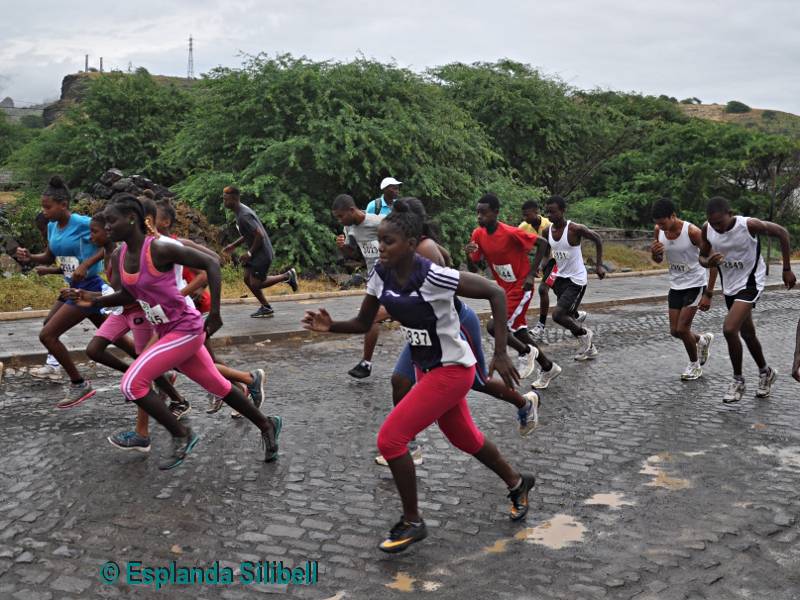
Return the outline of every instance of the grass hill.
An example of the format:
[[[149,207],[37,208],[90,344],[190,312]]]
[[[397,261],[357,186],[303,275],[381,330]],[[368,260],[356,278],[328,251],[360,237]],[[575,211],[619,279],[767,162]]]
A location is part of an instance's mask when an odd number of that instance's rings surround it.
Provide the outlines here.
[[[680,104],[681,109],[688,115],[693,117],[721,122],[730,123],[772,134],[781,134],[800,139],[800,116],[785,112],[775,110],[752,108],[749,112],[739,113],[729,113],[725,111],[725,105],[719,104]]]

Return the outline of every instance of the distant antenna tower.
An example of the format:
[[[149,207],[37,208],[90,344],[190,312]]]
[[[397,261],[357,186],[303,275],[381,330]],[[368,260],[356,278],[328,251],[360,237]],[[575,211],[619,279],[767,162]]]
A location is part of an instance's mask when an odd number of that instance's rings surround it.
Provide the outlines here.
[[[189,49],[187,71],[187,79],[194,79],[194,72],[193,49],[193,38],[190,33],[189,44]]]

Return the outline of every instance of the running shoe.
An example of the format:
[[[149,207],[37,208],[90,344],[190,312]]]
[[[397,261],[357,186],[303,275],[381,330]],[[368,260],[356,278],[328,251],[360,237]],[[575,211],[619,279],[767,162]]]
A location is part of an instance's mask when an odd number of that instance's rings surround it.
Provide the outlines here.
[[[278,455],[278,439],[282,429],[282,418],[279,416],[271,416],[266,418],[269,419],[273,426],[271,430],[261,432],[261,439],[265,454],[264,462],[271,462],[277,459]]]
[[[408,548],[411,544],[421,541],[427,537],[427,529],[423,520],[418,523],[411,523],[402,518],[399,522],[392,527],[387,538],[382,542],[378,546],[381,551],[388,553],[398,553],[403,551]]]
[[[206,410],[206,414],[213,414],[219,411],[222,407],[224,403],[222,398],[209,393],[208,396],[208,400],[209,404]]]
[[[355,367],[348,371],[348,374],[352,377],[359,379],[368,378],[371,374],[371,364],[364,360],[361,360]]]
[[[523,519],[527,514],[529,505],[528,502],[528,495],[535,485],[535,476],[528,474],[521,474],[522,482],[518,489],[509,492],[507,497],[511,500],[510,517],[511,521],[517,521]]]
[[[690,381],[695,380],[701,377],[702,373],[702,367],[697,363],[689,363],[685,370],[680,377],[682,381]]]
[[[541,371],[538,378],[532,383],[532,388],[537,389],[546,389],[549,385],[551,381],[561,374],[562,370],[560,366],[553,362],[550,371]]]
[[[123,431],[107,437],[107,439],[113,446],[126,451],[132,450],[147,454],[151,449],[150,438],[139,435],[136,431]]]
[[[729,386],[727,391],[723,398],[723,403],[734,403],[740,401],[746,389],[744,380],[733,379]]]
[[[199,436],[192,431],[191,428],[187,428],[187,435],[182,437],[180,436],[174,436],[172,439],[172,448],[162,456],[162,459],[158,466],[159,470],[168,470],[179,466],[196,445],[199,440]]]
[[[72,383],[68,384],[65,398],[57,403],[56,407],[60,409],[66,409],[76,407],[96,394],[96,392],[88,381],[84,381],[79,384]]]
[[[176,419],[180,420],[184,416],[191,410],[191,406],[189,402],[185,399],[180,402],[174,401],[169,404],[169,409],[175,417]]]
[[[268,318],[274,316],[274,311],[271,307],[267,306],[261,306],[259,309],[250,315],[251,318]]]
[[[538,342],[543,340],[545,336],[545,326],[542,322],[537,322],[535,326],[530,330],[530,334],[534,341]]]
[[[710,355],[710,350],[715,336],[709,332],[701,334],[698,344],[697,344],[699,356],[699,361],[701,366],[705,365]]]
[[[257,408],[260,408],[263,402],[264,396],[265,374],[263,369],[258,369],[250,373],[253,378],[253,383],[247,386],[249,395]]]
[[[776,370],[771,367],[767,367],[767,371],[760,373],[758,387],[755,395],[759,398],[765,398],[770,396],[772,384],[773,384],[777,376]]]
[[[539,352],[537,348],[529,345],[527,353],[519,355],[518,370],[520,379],[524,379],[530,376],[534,371],[536,366],[536,362]]]
[[[422,447],[418,445],[414,446],[410,442],[409,447],[409,451],[411,455],[414,466],[419,466],[423,464],[424,460],[422,449]],[[380,454],[375,457],[375,463],[382,466],[388,467],[388,461]]]
[[[39,379],[58,380],[62,379],[63,371],[60,366],[54,366],[47,364],[42,365],[42,366],[30,369],[29,374],[33,377]]]
[[[588,351],[582,354],[579,354],[574,357],[575,360],[580,361],[585,361],[590,360],[596,357],[599,353],[596,347],[592,344]]]
[[[582,360],[576,357],[586,354],[591,348],[593,340],[594,334],[592,330],[585,328],[586,334],[577,337],[579,344],[579,348],[577,353],[575,356],[576,360]]]
[[[290,286],[293,292],[297,292],[299,288],[298,284],[298,280],[296,271],[294,268],[290,268],[287,273],[288,273],[288,277],[287,282]]]
[[[523,396],[527,401],[525,407],[518,409],[519,432],[520,436],[526,436],[536,428],[538,424],[538,409],[540,402],[539,396],[536,392],[532,391],[527,393]]]
[[[582,311],[578,310],[577,313],[575,320],[580,323],[583,323],[586,319],[588,314],[586,311]]]

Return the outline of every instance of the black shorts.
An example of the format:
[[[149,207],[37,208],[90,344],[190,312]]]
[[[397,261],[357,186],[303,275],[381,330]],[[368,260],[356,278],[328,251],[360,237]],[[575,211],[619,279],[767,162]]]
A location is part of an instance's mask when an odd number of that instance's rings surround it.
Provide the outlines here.
[[[249,259],[245,266],[256,278],[262,281],[265,280],[271,267],[272,257],[264,253],[257,253]]]
[[[755,288],[745,288],[733,295],[724,295],[727,309],[730,310],[736,301],[751,303],[754,309],[757,301],[760,297],[763,290],[759,290]]]
[[[557,299],[557,306],[571,314],[577,311],[585,292],[587,285],[577,285],[568,278],[561,277],[557,277],[552,288],[556,295]]]
[[[668,296],[668,305],[670,310],[680,310],[687,307],[697,307],[701,299],[705,286],[683,289],[670,289]]]

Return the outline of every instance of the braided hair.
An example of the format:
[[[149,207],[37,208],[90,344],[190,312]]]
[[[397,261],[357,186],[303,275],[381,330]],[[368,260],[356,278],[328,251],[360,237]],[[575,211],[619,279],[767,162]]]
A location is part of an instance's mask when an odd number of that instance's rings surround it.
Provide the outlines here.
[[[385,217],[384,221],[390,223],[396,227],[404,234],[406,238],[413,238],[420,240],[423,233],[424,220],[417,212],[413,211],[407,198],[394,200],[390,214]]]
[[[438,244],[440,235],[438,229],[435,224],[428,219],[427,212],[422,201],[415,197],[405,197],[400,199],[408,205],[410,211],[418,216],[422,221],[422,236],[431,240]]]
[[[145,211],[139,199],[131,193],[118,193],[113,196],[109,203],[109,207],[117,210],[122,213],[134,215],[141,231],[146,234],[145,219]]]
[[[43,192],[42,195],[50,198],[56,201],[64,203],[68,205],[71,199],[70,191],[62,178],[58,175],[54,175],[50,179],[47,186]]]

